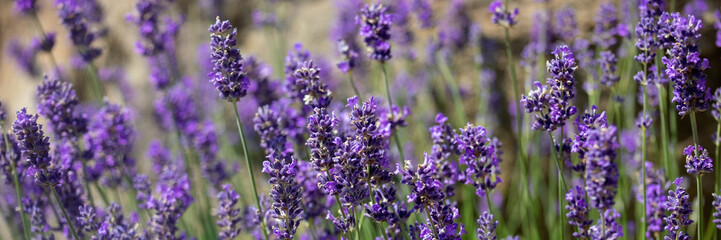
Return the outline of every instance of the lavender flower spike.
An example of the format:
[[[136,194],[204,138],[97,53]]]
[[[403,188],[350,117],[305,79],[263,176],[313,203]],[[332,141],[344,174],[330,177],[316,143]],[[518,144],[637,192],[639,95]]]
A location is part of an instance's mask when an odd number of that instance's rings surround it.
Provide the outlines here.
[[[51,163],[49,138],[45,136],[41,125],[37,124],[38,115],[29,115],[24,107],[17,114],[17,118],[12,127],[14,133],[19,144],[22,157],[26,160],[30,167],[29,171],[34,173],[36,183],[48,187],[54,187],[60,183],[61,173],[54,165],[53,167]]]
[[[207,74],[211,81],[220,93],[220,96],[231,102],[236,102],[247,94],[247,90],[249,86],[249,81],[244,70],[243,63],[243,59],[238,48],[236,48],[237,42],[235,38],[237,31],[229,22],[228,20],[222,21],[217,16],[215,24],[211,25],[209,29],[211,40],[210,49],[211,47],[211,60],[214,65],[211,73]]]
[[[713,195],[714,199],[712,203],[714,210],[713,217],[715,218],[712,222],[716,224],[716,226],[717,229],[721,229],[721,196],[717,195],[714,192]]]
[[[670,214],[663,219],[667,224],[665,228],[668,232],[667,239],[688,240],[692,238],[680,228],[688,226],[694,221],[689,219],[689,217],[692,212],[690,198],[685,188],[681,186],[682,178],[678,178],[673,182],[676,186],[676,190],[669,190],[667,200],[665,204],[666,210]]]
[[[230,184],[224,184],[221,191],[217,196],[219,204],[217,212],[217,223],[219,227],[219,240],[228,240],[236,238],[240,233],[241,229],[238,226],[242,219],[239,209],[235,206],[240,198],[240,195],[234,190]]]
[[[279,240],[292,240],[300,222],[299,218],[301,213],[300,202],[300,186],[296,180],[297,163],[294,157],[281,151],[273,151],[268,157],[269,160],[263,162],[263,172],[271,176],[269,181],[272,186],[270,195],[273,200],[271,211],[271,217],[275,219],[275,224],[273,225],[273,232]],[[278,147],[273,147],[273,149],[281,149]]]
[[[381,4],[374,4],[368,5],[361,9],[361,14],[356,17],[356,24],[360,25],[360,36],[363,37],[365,43],[369,58],[382,62],[389,60],[392,57],[391,52],[391,46],[389,41],[391,37],[390,28],[393,21],[392,14],[388,13],[386,7]]]
[[[495,240],[498,238],[495,232],[499,221],[494,221],[493,215],[486,211],[485,210],[477,221],[479,225],[477,232],[477,236],[479,240]]]
[[[589,238],[589,229],[594,221],[589,218],[589,208],[588,203],[586,199],[586,193],[582,187],[577,186],[574,188],[570,189],[569,193],[566,194],[566,200],[569,204],[565,206],[568,211],[566,215],[569,219],[569,224],[576,227],[577,231],[572,234],[575,238],[585,239]]]
[[[512,13],[507,10],[508,6],[504,6],[503,1],[501,0],[496,0],[491,2],[488,9],[492,16],[491,20],[494,24],[498,24],[506,28],[510,28],[517,24],[517,17],[519,13],[518,8],[515,8]]]
[[[614,201],[618,186],[619,173],[617,165],[615,162],[616,154],[619,145],[616,139],[616,126],[608,126],[593,130],[588,133],[586,142],[584,144],[584,148],[588,149],[586,156],[587,163],[585,175],[586,181],[586,189],[591,207],[604,211],[613,207]]]

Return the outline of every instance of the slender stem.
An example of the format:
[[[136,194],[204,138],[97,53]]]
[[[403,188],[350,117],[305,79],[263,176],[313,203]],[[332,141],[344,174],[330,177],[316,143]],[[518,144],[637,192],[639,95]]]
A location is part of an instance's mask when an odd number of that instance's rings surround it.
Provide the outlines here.
[[[646,238],[645,234],[646,230],[646,219],[645,215],[647,211],[647,197],[646,168],[646,134],[647,128],[643,122],[641,125],[641,150],[642,154],[641,177],[643,196],[643,208],[641,222],[641,231],[642,239]],[[642,121],[645,122],[646,121],[647,113],[647,74],[648,67],[645,62],[643,65],[643,82],[641,83],[643,86],[643,98]]]
[[[109,199],[106,194],[102,189],[97,182],[94,182],[94,187],[95,185],[96,189],[100,194],[104,204],[107,206],[110,202]]]
[[[721,123],[720,121],[717,125],[716,135],[715,144],[715,156],[716,162],[715,166],[721,166],[721,161],[719,153],[719,149],[721,141]],[[717,192],[718,194],[719,188],[719,182],[721,182],[721,170],[720,172],[718,168],[715,172],[715,178],[714,183],[715,181],[715,186],[714,188]]]
[[[389,82],[386,69],[385,64],[386,63],[382,62],[380,64],[382,70],[384,82],[385,82],[386,92],[388,100],[389,106],[389,112],[391,116],[392,119],[396,119],[395,118],[393,111],[393,105],[392,98],[389,85]],[[398,137],[398,131],[392,133],[398,151],[401,158],[400,161],[403,167],[405,167],[405,159],[403,155],[403,152],[402,143]]]
[[[702,205],[703,207],[702,201],[703,203],[702,182],[702,175],[698,175],[696,176],[697,180],[697,192],[698,200],[697,205],[698,203],[697,210],[698,208],[697,219],[697,238],[695,239],[703,239],[703,221],[702,223],[703,217],[703,212]]]
[[[71,219],[69,217],[64,206],[63,206],[59,196],[58,195],[53,185],[50,188],[60,208],[69,228],[69,230],[72,234],[72,235],[75,240],[79,240],[82,239],[78,237],[77,232],[76,232]]]
[[[486,191],[485,193],[486,203],[487,201],[487,206],[489,214],[493,215],[492,209],[492,205],[491,202],[490,197],[489,195],[491,194],[490,191]],[[496,216],[497,218],[500,216]],[[494,228],[494,232],[496,231]]]
[[[47,35],[37,14],[37,12],[33,11],[32,15],[33,21],[38,29],[41,35],[41,38],[45,39]],[[56,60],[55,59],[52,53],[52,51],[48,51],[48,55],[52,65],[53,65],[55,73],[57,74],[58,79],[63,80],[61,75],[60,74],[60,70]]]
[[[440,239],[438,233],[438,231],[433,223],[432,219],[431,218],[430,212],[428,210],[428,206],[426,205],[425,204],[424,209],[425,210],[428,220],[428,225],[430,225],[433,233],[435,237],[435,239]]]
[[[606,230],[606,225],[605,220],[603,214],[603,212],[600,208],[599,210],[600,220],[602,224],[602,227],[601,236],[605,236]]]
[[[102,102],[104,97],[106,96],[105,91],[102,85],[100,82],[98,75],[98,71],[94,65],[90,61],[87,66],[87,73],[90,78],[98,98],[99,102]]]
[[[236,120],[236,125],[238,129],[241,140],[246,166],[248,168],[249,176],[256,202],[259,212],[263,213],[262,208],[260,203],[255,182],[252,166],[250,159],[248,155],[248,151],[241,122],[237,108],[237,102],[233,100],[233,109],[235,114]],[[264,237],[267,240],[269,240],[267,230],[265,226],[265,220],[261,217],[261,225]]]
[[[348,73],[347,73],[350,84],[351,85],[353,89],[355,94],[361,99],[364,99],[361,94],[356,85],[354,81],[353,74],[352,70],[349,70]]]
[[[29,224],[24,208],[21,198],[21,196],[24,196],[22,188],[20,188],[17,170],[14,161],[10,157],[10,153],[12,150],[7,134],[3,133],[4,140],[6,152],[6,156],[4,156],[8,162],[10,162],[13,178],[13,182],[16,192],[16,199],[21,215],[22,222],[25,239],[30,239],[30,229]]]
[[[698,133],[697,126],[696,118],[695,113],[694,111],[691,111],[690,116],[690,122],[691,120],[693,138],[695,150],[695,155],[698,155],[699,147]]]
[[[456,121],[460,126],[468,122],[463,103],[458,86],[448,64],[442,56],[440,52],[437,52],[435,55],[436,62],[440,72],[446,82],[450,88],[452,95],[454,107],[454,111],[457,117]]]
[[[550,138],[552,143],[552,152],[557,170],[557,201],[559,212],[558,218],[559,222],[559,225],[561,229],[561,239],[565,239],[565,234],[563,220],[564,214],[564,210],[562,206],[563,197],[563,193],[566,185],[563,176],[562,170],[559,163],[559,158],[557,150],[556,152],[555,141],[552,132],[548,132]],[[561,133],[561,138],[563,135]]]

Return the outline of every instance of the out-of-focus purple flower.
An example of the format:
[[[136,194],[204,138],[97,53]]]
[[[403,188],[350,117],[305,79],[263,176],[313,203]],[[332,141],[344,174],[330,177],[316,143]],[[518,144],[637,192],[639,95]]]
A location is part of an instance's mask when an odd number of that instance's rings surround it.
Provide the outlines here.
[[[30,224],[30,231],[35,234],[43,236],[48,234],[51,231],[44,212],[44,207],[47,203],[41,200],[36,200],[27,198],[23,198],[23,204],[25,213],[28,215]],[[41,240],[46,240],[44,239],[41,238]]]
[[[604,51],[600,53],[599,65],[602,71],[602,74],[600,80],[601,83],[609,87],[616,83],[620,80],[620,76],[616,76],[617,61],[616,57],[614,53],[610,51]]]
[[[553,25],[553,31],[557,37],[563,40],[563,42],[571,43],[576,37],[578,33],[577,22],[576,17],[576,13],[575,9],[568,5],[555,12],[556,20],[556,24]]]
[[[49,138],[45,136],[41,125],[37,124],[38,115],[29,115],[24,107],[17,113],[17,117],[12,126],[13,131],[19,144],[22,157],[26,160],[30,167],[28,171],[34,175],[36,183],[45,186],[53,187],[61,182],[61,173],[57,167],[51,165],[51,158],[49,152],[50,149]]]
[[[388,10],[392,15],[393,23],[394,23],[391,29],[391,35],[395,36],[393,39],[399,49],[399,55],[411,60],[415,59],[416,55],[415,51],[412,47],[415,40],[415,35],[410,26],[411,18],[411,7],[407,0],[398,0],[393,4],[389,4]]]
[[[89,14],[83,11],[91,11],[93,10],[84,8],[84,4],[75,0],[58,0],[57,4],[59,8],[58,13],[62,23],[69,31],[71,41],[76,48],[78,49],[83,61],[88,64],[101,55],[102,50],[99,48],[90,46],[98,36],[98,33],[91,31],[89,24],[91,19],[88,19]]]
[[[197,129],[193,130],[191,138],[192,145],[199,157],[202,174],[216,189],[220,189],[222,182],[230,178],[224,162],[220,160],[217,156],[219,149],[217,135],[215,127],[212,121],[205,121],[202,123],[195,123]]]
[[[586,153],[589,149],[585,148],[584,142],[585,143],[591,131],[607,126],[606,112],[597,113],[598,108],[594,105],[590,110],[587,109],[583,115],[578,116],[574,122],[577,128],[577,134],[573,140],[573,144],[570,150],[579,154],[580,163],[574,164],[569,161],[566,164],[574,170],[580,172],[586,170]]]
[[[100,81],[107,83],[113,83],[119,88],[123,98],[123,101],[127,103],[132,103],[135,99],[136,93],[131,84],[128,78],[126,70],[121,67],[106,67],[98,69],[98,76]]]
[[[519,13],[518,7],[514,9],[513,12],[509,12],[508,7],[504,5],[502,0],[495,0],[490,3],[488,10],[492,15],[491,19],[494,24],[498,24],[504,27],[509,28],[514,26],[517,22],[517,17]]]
[[[712,222],[716,224],[716,226],[717,229],[721,229],[721,196],[717,195],[714,193],[712,193],[714,199],[712,202],[712,204],[714,208],[713,217],[715,218]]]
[[[296,89],[298,89],[304,103],[312,107],[319,108],[325,108],[329,106],[332,98],[331,92],[326,84],[320,81],[320,73],[321,69],[310,60],[300,63],[294,74],[295,83],[294,84]]]
[[[321,188],[321,183],[320,179],[323,177],[318,177],[319,172],[315,171],[310,163],[306,161],[300,161],[298,164],[298,169],[296,177],[296,181],[301,185],[301,198],[303,209],[303,220],[313,223],[319,218],[324,217],[324,214],[330,209],[332,202],[328,201],[329,197],[325,194]]]
[[[573,43],[572,49],[576,58],[578,62],[578,66],[587,74],[587,76],[597,80],[598,74],[596,68],[596,62],[594,58],[594,52],[590,46],[591,43],[587,40],[583,38],[577,38]]]
[[[701,175],[713,172],[713,161],[708,155],[708,151],[701,146],[690,145],[684,149],[684,155],[686,155],[686,164],[685,166],[688,173],[694,175]]]
[[[407,126],[406,120],[410,114],[410,109],[404,105],[403,108],[393,105],[390,112],[388,109],[381,109],[379,113],[380,126],[381,132],[385,137],[390,138],[391,134],[399,128]]]
[[[135,163],[131,155],[135,139],[135,131],[132,125],[133,121],[129,110],[119,105],[110,103],[106,101],[105,105],[96,114],[90,122],[87,133],[84,137],[85,145],[88,151],[92,154],[92,158],[94,162],[91,166],[105,173],[103,177],[103,183],[111,187],[118,186],[122,181],[125,174],[133,175]]]
[[[608,209],[603,212],[602,217],[597,224],[591,227],[590,232],[591,239],[596,239],[615,240],[623,237],[623,229],[622,225],[618,223],[620,215],[615,209]],[[600,221],[603,221],[605,228],[602,226]]]
[[[670,213],[664,219],[666,226],[665,228],[668,232],[667,238],[685,240],[690,240],[691,238],[687,233],[683,232],[681,228],[689,225],[695,221],[689,219],[689,217],[692,212],[690,198],[685,188],[681,186],[683,178],[678,178],[673,182],[676,186],[676,190],[669,190],[667,199],[665,203],[665,210]]]
[[[34,37],[31,42],[31,46],[39,51],[42,51],[47,53],[51,52],[51,51],[55,44],[55,38],[56,34],[51,32],[39,37]]]
[[[684,15],[692,15],[700,17],[703,17],[704,13],[708,10],[708,6],[705,0],[691,0],[693,1],[689,1],[684,5],[683,12]]]
[[[393,18],[391,14],[387,12],[386,7],[381,4],[370,4],[361,9],[361,13],[356,16],[356,22],[359,26],[359,34],[363,38],[366,45],[366,50],[369,58],[382,62],[388,61],[392,57],[391,52],[391,46],[389,41],[391,37],[390,27],[393,22]]]
[[[721,47],[721,13],[717,8],[714,13],[714,23],[713,27],[717,30],[715,43],[717,47]]]
[[[412,0],[412,8],[414,12],[418,15],[418,19],[420,23],[421,28],[426,29],[430,28],[434,26],[433,17],[433,11],[429,0]]]
[[[619,146],[615,136],[617,131],[615,126],[607,126],[589,131],[583,146],[587,151],[585,155],[586,159],[586,169],[585,173],[586,183],[586,191],[588,195],[590,206],[597,209],[605,211],[613,207],[618,186],[619,173],[617,164],[615,160]]]
[[[19,177],[18,181],[22,181],[23,171],[24,165],[21,161],[21,152],[20,147],[18,143],[15,139],[14,135],[8,133],[7,137],[8,143],[5,142],[5,137],[0,136],[0,167],[2,171],[2,181],[8,185],[12,184],[13,178],[13,169],[11,164],[15,164],[15,172]],[[0,129],[4,129],[1,123],[0,125]],[[11,147],[7,150],[6,146]]]
[[[496,234],[496,228],[498,225],[498,221],[495,221],[492,214],[491,215],[488,211],[484,211],[481,215],[477,221],[479,227],[477,230],[477,236],[479,240],[495,240],[498,238]]]
[[[195,125],[200,120],[200,115],[192,97],[192,88],[190,81],[184,81],[175,85],[166,91],[162,93],[162,95],[156,98],[154,105],[155,112],[154,113],[156,117],[166,131],[171,131],[176,128],[182,133],[187,135],[192,131],[191,127]]]
[[[656,234],[664,231],[665,223],[663,220],[666,215],[664,203],[666,202],[666,182],[663,170],[661,169],[654,169],[654,166],[652,162],[646,162],[646,198],[647,196],[646,205],[646,217],[648,225],[646,235],[649,239]],[[637,187],[636,196],[638,202],[643,202],[643,190],[641,190],[641,182],[639,182],[639,186]]]
[[[713,97],[712,110],[712,115],[717,122],[721,122],[721,88],[717,88],[714,93]]]
[[[100,223],[98,223],[96,212],[92,205],[87,204],[79,207],[79,215],[77,218],[78,223],[78,227],[82,232],[89,233],[94,233],[100,227]]]
[[[33,13],[37,11],[37,7],[36,0],[16,0],[15,3],[15,10],[22,14],[28,15]]]
[[[49,120],[48,125],[57,139],[69,139],[73,141],[87,131],[87,126],[88,120],[86,115],[77,112],[76,108],[79,103],[78,98],[72,84],[67,82],[63,82],[56,79],[51,79],[45,78],[42,83],[37,89],[38,106],[37,106],[39,114],[43,116]]]
[[[213,70],[208,76],[213,84],[219,92],[221,97],[231,102],[236,102],[247,94],[247,90],[249,85],[249,81],[244,70],[243,59],[238,48],[236,48],[237,42],[235,38],[237,31],[229,22],[228,20],[222,21],[217,16],[216,23],[210,26],[209,31],[211,34],[211,60],[214,65]]]
[[[359,27],[356,23],[355,19],[359,9],[363,8],[363,1],[359,0],[335,0],[334,3],[337,14],[330,31],[330,36],[333,41],[342,40],[346,42],[351,51],[358,53],[362,51],[357,39],[358,29]],[[308,59],[304,59],[299,61],[304,61]]]
[[[261,28],[268,27],[277,26],[278,21],[278,17],[274,13],[270,12],[266,12],[259,10],[255,10],[251,13],[251,17],[254,27],[257,28]]]
[[[565,126],[565,121],[576,113],[576,107],[571,105],[571,101],[575,96],[575,79],[573,75],[577,67],[574,57],[568,46],[563,45],[556,48],[553,53],[556,57],[547,63],[547,71],[552,75],[547,81],[548,86],[543,85],[539,82],[535,82],[536,89],[532,89],[527,95],[523,95],[520,101],[527,113],[536,113],[536,118],[532,126],[533,130],[543,129],[547,131],[552,131],[560,127]]]
[[[341,58],[340,62],[336,66],[344,73],[350,73],[355,66],[356,59],[358,55],[344,40],[340,39],[338,41],[338,50],[340,54]]]
[[[596,15],[595,20],[595,25],[593,39],[594,43],[598,44],[603,49],[608,49],[612,46],[616,44],[616,35],[618,35],[618,19],[616,14],[616,10],[614,4],[610,2],[605,2],[600,5],[599,11]]]
[[[658,34],[658,26],[655,19],[651,17],[643,17],[638,23],[635,30],[638,38],[635,45],[638,50],[638,55],[634,56],[634,59],[642,64],[649,65],[653,62],[657,50],[659,46],[659,43],[655,36]]]
[[[285,70],[284,68],[286,82],[285,83],[286,92],[288,93],[291,99],[303,100],[304,95],[301,93],[302,87],[295,85],[297,81],[295,77],[295,73],[300,67],[301,63],[311,60],[311,55],[309,51],[303,48],[302,44],[298,43],[295,43],[293,49],[289,50],[285,58],[284,64]]]
[[[127,218],[123,215],[122,207],[117,203],[111,202],[104,219],[97,231],[97,235],[92,238],[97,239],[136,239],[140,238],[142,234],[137,230],[137,219]]]
[[[234,190],[230,184],[224,184],[221,191],[217,196],[219,204],[217,212],[217,222],[219,229],[219,239],[224,240],[233,239],[239,235],[240,235],[241,228],[238,226],[242,219],[240,214],[240,210],[235,206],[240,198],[240,195]]]
[[[441,20],[438,30],[438,34],[439,40],[443,47],[448,51],[459,51],[469,44],[471,20],[466,11],[468,7],[463,0],[452,0],[447,8],[445,14]]]
[[[26,47],[22,46],[19,41],[12,40],[8,46],[7,49],[9,53],[13,58],[21,69],[28,74],[32,76],[35,76],[39,74],[36,64],[37,49],[31,46]]]
[[[710,89],[706,85],[706,75],[702,72],[710,66],[707,58],[701,58],[698,43],[702,26],[702,21],[691,15],[686,18],[677,13],[671,15],[672,20],[673,18],[671,27],[675,30],[669,35],[674,39],[672,47],[667,50],[667,56],[663,56],[663,62],[666,66],[665,73],[674,84],[674,96],[672,100],[677,103],[676,109],[680,116],[684,116],[691,112],[701,112],[707,110],[711,101]]]
[[[288,240],[293,239],[300,221],[299,218],[302,211],[300,204],[301,188],[295,178],[297,171],[297,163],[293,156],[284,153],[280,151],[274,151],[267,156],[268,160],[263,162],[263,168],[262,172],[267,173],[270,177],[271,190],[270,195],[273,201],[272,208],[271,217],[275,219],[276,224],[272,226],[274,233],[278,239]]]
[[[460,154],[460,152],[456,140],[457,140],[455,131],[447,122],[448,118],[441,113],[436,114],[435,122],[438,124],[429,128],[434,147],[432,149],[439,152],[443,155],[443,158],[447,158],[454,154]]]
[[[156,185],[155,196],[148,200],[147,205],[152,214],[150,220],[148,229],[150,238],[163,239],[174,239],[178,237],[178,229],[177,224],[180,218],[189,207],[194,200],[191,193],[190,182],[183,169],[179,166],[174,164],[165,167],[159,176],[159,180]]]
[[[140,54],[147,56],[154,56],[164,51],[168,41],[172,41],[173,36],[177,33],[176,25],[171,23],[169,26],[164,26],[163,22],[161,22],[161,15],[164,9],[168,7],[166,3],[170,1],[160,0],[140,0],[135,5],[137,16],[127,14],[126,20],[133,23],[137,26],[140,33],[141,39],[135,43],[135,50]]]
[[[585,190],[581,187],[575,185],[575,188],[570,189],[569,193],[567,193],[565,198],[568,203],[565,208],[569,211],[566,215],[569,219],[569,224],[576,227],[577,231],[573,233],[573,237],[583,239],[589,238],[589,229],[594,221],[589,217],[589,208],[588,203],[586,199],[586,194]]]

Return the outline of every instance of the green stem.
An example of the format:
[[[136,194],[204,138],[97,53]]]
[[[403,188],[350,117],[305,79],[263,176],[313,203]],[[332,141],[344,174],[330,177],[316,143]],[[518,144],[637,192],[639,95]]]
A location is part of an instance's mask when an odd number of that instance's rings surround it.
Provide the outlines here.
[[[76,232],[71,219],[69,217],[64,206],[63,206],[57,193],[53,185],[50,188],[60,208],[69,228],[69,230],[72,234],[72,235],[75,240],[79,240],[82,239],[78,237],[77,232]]]
[[[382,70],[384,82],[385,82],[386,92],[388,100],[389,106],[389,112],[393,120],[395,117],[393,111],[393,106],[392,97],[390,91],[389,82],[384,62],[380,62],[382,63],[380,65]],[[398,151],[401,158],[400,161],[403,167],[405,167],[405,159],[403,155],[402,143],[398,137],[398,132],[400,131],[395,131],[397,132],[392,133]]]
[[[103,100],[105,96],[105,91],[98,77],[98,72],[94,65],[91,63],[87,63],[87,73],[90,78],[92,83],[99,102],[102,103]]]
[[[33,21],[38,29],[42,38],[45,40],[46,36],[47,36],[43,26],[37,14],[37,12],[33,11],[32,15]],[[59,72],[59,67],[56,60],[53,55],[51,51],[47,53],[57,75],[57,78],[61,80],[62,81],[63,80],[61,75]]]
[[[641,222],[641,231],[642,239],[646,238],[645,231],[646,233],[646,217],[645,217],[647,206],[647,197],[646,168],[646,132],[647,130],[645,124],[641,124],[641,150],[642,154],[641,176],[643,196],[643,208]],[[648,69],[647,64],[643,63],[643,82],[640,83],[643,84],[643,99],[642,120],[644,123],[647,116],[647,71]]]
[[[721,166],[721,162],[719,148],[720,146],[719,142],[721,142],[721,123],[720,121],[717,125],[716,138],[715,149],[715,153],[716,165],[714,166]],[[718,194],[719,188],[719,182],[721,182],[721,171],[717,170],[715,172],[715,185],[714,189]]]
[[[235,114],[236,120],[236,124],[241,140],[244,155],[247,169],[248,167],[249,177],[256,202],[259,212],[263,213],[262,208],[260,203],[255,182],[252,166],[248,153],[247,145],[245,139],[243,130],[241,122],[237,108],[237,102],[233,100],[233,109]],[[261,226],[265,240],[269,240],[267,230],[265,226],[265,220],[261,217]]]
[[[691,111],[690,115],[690,119],[692,127],[692,133],[694,144],[695,150],[695,155],[698,155],[699,147],[698,133],[697,126],[696,118],[695,113],[694,111]]]
[[[347,73],[350,84],[351,85],[354,92],[360,99],[364,99],[361,94],[356,85],[354,81],[353,74],[352,70],[351,70]]]
[[[10,162],[13,178],[13,182],[16,192],[16,199],[21,215],[22,222],[25,239],[30,239],[30,229],[28,220],[22,203],[21,196],[24,196],[23,191],[19,184],[18,175],[15,164],[15,162],[11,160],[9,155],[12,150],[7,134],[3,134],[4,142],[5,144],[6,154],[5,158]]]
[[[559,211],[559,215],[558,217],[561,235],[561,239],[565,239],[564,222],[563,224],[564,211],[562,203],[563,199],[563,194],[566,184],[563,175],[562,170],[560,166],[558,153],[555,147],[555,141],[553,137],[552,132],[548,132],[550,138],[552,143],[552,153],[557,171],[557,201]],[[561,133],[561,137],[563,137],[563,133]]]
[[[107,206],[110,202],[108,197],[104,191],[102,189],[97,182],[94,182],[94,187],[95,185],[96,189],[100,194],[104,204]]]
[[[661,145],[662,145],[661,149],[662,157],[664,162],[664,166],[667,171],[670,169],[669,149],[668,138],[668,131],[665,114],[661,114],[660,113],[661,133]],[[664,93],[664,89],[662,85],[656,82],[656,86],[658,90],[659,96],[659,112],[664,113],[665,111],[666,101],[666,97]],[[677,176],[670,176],[670,179],[673,179]]]
[[[435,239],[440,239],[438,233],[438,231],[433,223],[432,219],[431,218],[430,212],[428,210],[428,206],[426,205],[425,204],[424,209],[425,210],[428,220],[428,225],[430,225],[433,233],[435,237]]]
[[[442,57],[440,52],[437,52],[435,55],[436,62],[440,72],[446,82],[450,88],[452,94],[453,102],[455,110],[454,111],[456,115],[457,124],[462,125],[468,122],[463,103],[458,86],[454,77],[446,61]]]
[[[702,183],[702,178],[701,174],[696,176],[697,180],[697,187],[698,203],[697,210],[698,208],[697,219],[697,239],[703,239],[703,221],[702,223],[703,217],[703,212],[702,205],[703,207],[702,200],[703,202]]]
[[[490,196],[488,196],[492,193],[490,191],[486,191],[485,193],[486,203],[487,201],[487,206],[489,214],[493,215],[492,209],[492,205],[490,200]],[[496,216],[497,218],[499,217],[497,216]]]

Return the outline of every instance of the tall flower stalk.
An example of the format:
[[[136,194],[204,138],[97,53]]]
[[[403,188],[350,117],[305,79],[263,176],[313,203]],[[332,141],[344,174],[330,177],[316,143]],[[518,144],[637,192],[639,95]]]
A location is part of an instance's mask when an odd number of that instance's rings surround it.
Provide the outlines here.
[[[5,161],[9,161],[11,168],[12,179],[16,192],[16,200],[18,204],[19,209],[23,226],[23,233],[26,239],[30,239],[30,228],[26,213],[25,213],[21,198],[24,197],[23,190],[20,186],[17,169],[16,162],[14,159],[11,159],[13,155],[18,155],[19,153],[15,152],[12,146],[8,136],[4,129],[4,125],[6,118],[6,113],[5,109],[0,101],[0,131],[2,131],[4,146],[5,148],[4,155],[0,157],[0,159],[5,158]]]
[[[209,27],[211,42],[210,46],[211,50],[211,60],[214,65],[212,72],[208,76],[222,98],[232,103],[236,120],[236,125],[241,141],[245,160],[249,173],[249,177],[259,212],[263,213],[256,187],[252,165],[248,153],[247,145],[240,117],[238,111],[237,102],[247,94],[247,90],[249,86],[249,81],[245,74],[242,58],[239,48],[236,48],[237,43],[235,37],[237,30],[230,24],[228,20],[222,21],[217,16],[215,24]],[[261,218],[261,226],[263,234],[266,240],[268,239],[268,235],[264,218]]]

